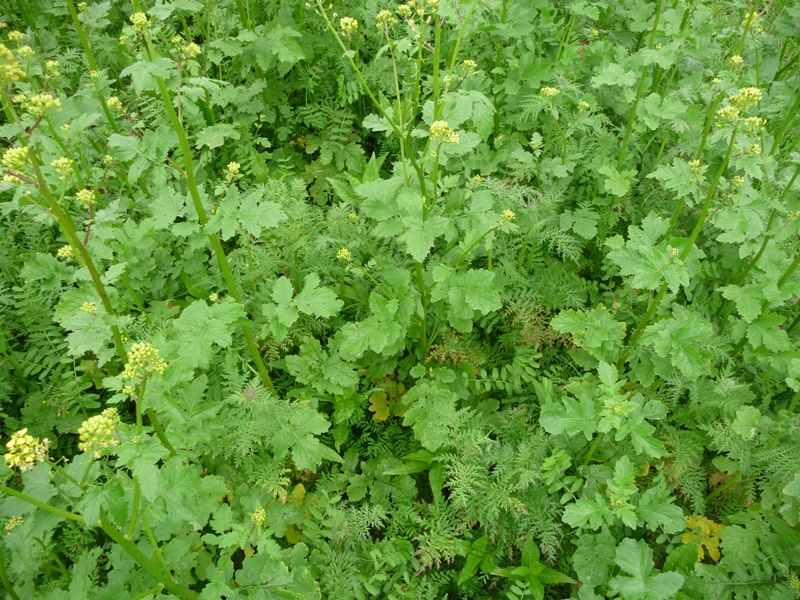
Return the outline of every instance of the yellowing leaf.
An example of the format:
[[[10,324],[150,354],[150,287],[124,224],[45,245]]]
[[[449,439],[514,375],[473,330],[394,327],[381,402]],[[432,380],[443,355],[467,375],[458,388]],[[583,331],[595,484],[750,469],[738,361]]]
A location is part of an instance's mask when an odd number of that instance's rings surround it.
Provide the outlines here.
[[[390,408],[386,392],[382,391],[375,391],[370,397],[370,402],[369,411],[374,413],[373,418],[374,421],[385,421],[390,416]]]
[[[284,535],[285,539],[291,544],[295,544],[299,543],[300,539],[300,532],[294,524],[291,524],[286,527]]]
[[[701,516],[686,517],[687,526],[694,529],[700,528],[700,533],[689,532],[682,535],[682,542],[686,544],[696,539],[700,539],[700,545],[698,548],[698,562],[702,561],[705,555],[704,548],[710,557],[715,561],[720,560],[720,534],[725,529],[724,525],[716,523],[711,520]]]
[[[306,493],[306,489],[302,483],[298,483],[293,490],[289,498],[292,503],[297,504],[301,503],[305,497]]]

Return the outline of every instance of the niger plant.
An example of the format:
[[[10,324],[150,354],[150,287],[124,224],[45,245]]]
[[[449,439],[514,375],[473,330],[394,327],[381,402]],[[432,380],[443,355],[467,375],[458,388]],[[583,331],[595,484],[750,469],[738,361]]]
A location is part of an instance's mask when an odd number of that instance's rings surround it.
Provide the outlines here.
[[[0,468],[0,582],[7,598],[389,599],[800,599],[800,276],[800,3],[707,0],[542,1],[494,0],[322,1],[185,0],[81,1],[0,1],[0,137],[3,143],[0,194],[0,388],[4,452]]]

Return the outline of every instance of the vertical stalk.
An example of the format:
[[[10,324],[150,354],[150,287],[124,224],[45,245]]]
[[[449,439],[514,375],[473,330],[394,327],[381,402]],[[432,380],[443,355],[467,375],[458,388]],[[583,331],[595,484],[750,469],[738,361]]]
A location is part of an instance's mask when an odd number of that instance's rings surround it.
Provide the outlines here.
[[[178,137],[184,163],[184,173],[193,205],[199,221],[203,227],[207,224],[208,218],[201,199],[194,172],[193,157],[186,132],[177,115],[172,103],[172,99],[163,78],[157,77],[156,79],[161,98],[173,129]],[[224,250],[218,237],[214,234],[209,234],[208,238],[216,256],[219,267],[225,281],[229,294],[237,303],[242,304],[240,295],[232,273]],[[249,319],[241,326],[249,350],[261,379],[264,384],[273,394],[277,394],[262,358],[256,346]],[[155,58],[148,37],[143,35],[148,58],[152,62]],[[136,10],[140,10],[139,0],[134,0],[134,6]]]

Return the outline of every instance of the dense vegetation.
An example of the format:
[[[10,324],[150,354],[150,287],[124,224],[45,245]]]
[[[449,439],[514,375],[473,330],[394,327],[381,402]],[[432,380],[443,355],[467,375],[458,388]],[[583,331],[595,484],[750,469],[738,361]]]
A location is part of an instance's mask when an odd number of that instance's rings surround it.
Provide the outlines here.
[[[0,579],[7,599],[227,598],[296,599],[800,599],[800,309],[800,116],[800,3],[787,0],[748,3],[737,0],[410,0],[402,5],[383,0],[132,0],[3,0],[0,4],[0,136],[3,146],[0,198],[0,405],[4,459],[0,464]]]

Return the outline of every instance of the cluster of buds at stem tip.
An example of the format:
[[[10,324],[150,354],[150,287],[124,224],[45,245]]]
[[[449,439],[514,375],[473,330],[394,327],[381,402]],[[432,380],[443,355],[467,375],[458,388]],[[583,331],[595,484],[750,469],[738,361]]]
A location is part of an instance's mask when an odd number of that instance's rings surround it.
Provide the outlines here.
[[[49,109],[60,107],[61,105],[60,100],[51,94],[47,93],[41,93],[32,97],[26,102],[25,107],[32,116],[39,117],[44,115]]]
[[[757,104],[761,101],[763,95],[761,89],[754,87],[740,88],[735,95],[729,97],[728,100],[731,105],[736,107],[743,112],[747,110],[748,108]]]
[[[342,17],[339,22],[339,27],[343,35],[348,36],[352,35],[357,30],[359,25],[357,20],[351,17]]]
[[[19,64],[15,55],[8,47],[0,42],[0,84],[8,84],[18,80],[25,76],[25,72]]]
[[[134,30],[140,33],[146,32],[149,27],[150,23],[145,13],[141,12],[136,12],[130,16],[130,21]]]
[[[228,164],[226,168],[228,176],[232,179],[238,178],[240,174],[240,169],[241,165],[238,163],[233,161]]]
[[[77,192],[76,197],[79,202],[83,207],[88,208],[92,206],[94,202],[95,198],[95,193],[87,189],[83,189]]]
[[[126,380],[131,380],[145,377],[152,374],[157,375],[161,375],[167,367],[167,363],[161,358],[157,349],[150,344],[145,342],[138,342],[133,345],[128,355],[128,360],[122,373],[122,378]]]
[[[433,140],[442,143],[458,144],[460,140],[457,132],[444,120],[440,120],[432,123],[430,127],[430,135]]]
[[[560,90],[558,88],[550,87],[544,87],[540,89],[540,95],[544,97],[549,99],[553,99],[560,94]]]
[[[391,11],[383,9],[376,16],[376,25],[379,29],[383,31],[387,30],[396,24],[397,24],[398,20]]]
[[[43,462],[47,457],[47,453],[49,449],[49,440],[46,438],[40,440],[27,433],[28,429],[26,428],[14,433],[6,444],[7,451],[4,455],[5,462],[9,468],[18,468],[22,471],[28,470],[33,468],[37,462]]]
[[[116,436],[116,428],[120,420],[119,414],[115,408],[108,408],[99,415],[94,416],[84,421],[78,431],[80,442],[78,446],[82,452],[92,452],[95,458],[100,458],[103,450],[120,444],[119,440]]]
[[[350,252],[347,248],[341,247],[337,253],[337,259],[347,262],[352,262],[352,256]]]

